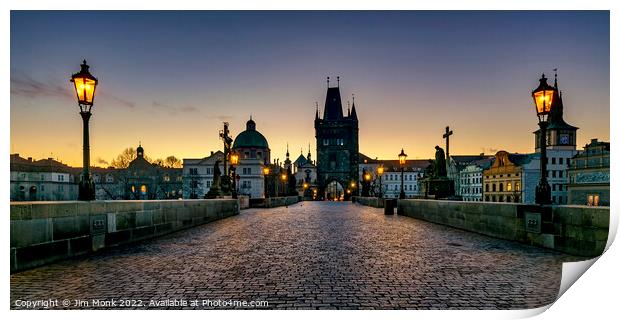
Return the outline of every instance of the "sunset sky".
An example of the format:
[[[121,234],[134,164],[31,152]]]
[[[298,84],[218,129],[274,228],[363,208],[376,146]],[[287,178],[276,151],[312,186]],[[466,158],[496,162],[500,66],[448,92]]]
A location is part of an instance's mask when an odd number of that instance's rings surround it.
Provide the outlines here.
[[[450,141],[450,154],[493,154],[499,150],[523,153],[533,152],[537,119],[530,94],[544,71],[553,82],[553,68],[558,68],[560,90],[564,91],[565,121],[580,128],[577,142],[580,149],[592,138],[609,141],[610,88],[609,15],[606,11],[563,11],[559,12],[437,11],[379,12],[367,11],[311,12],[107,11],[103,12],[15,11],[11,12],[11,106],[11,153],[38,158],[54,157],[70,165],[81,166],[82,124],[69,78],[85,57],[99,81],[91,123],[91,164],[104,166],[126,147],[136,147],[140,140],[147,156],[154,159],[174,155],[180,158],[201,158],[222,147],[218,135],[222,121],[230,122],[233,137],[245,129],[245,123],[251,114],[259,129],[267,138],[274,158],[283,160],[287,141],[294,161],[302,147],[305,155],[309,142],[316,155],[313,123],[316,100],[323,110],[327,76],[339,77],[344,106],[354,93],[360,125],[360,151],[368,156],[394,159],[403,147],[410,158],[432,158],[435,144],[443,145],[442,133],[447,124],[455,131]]]

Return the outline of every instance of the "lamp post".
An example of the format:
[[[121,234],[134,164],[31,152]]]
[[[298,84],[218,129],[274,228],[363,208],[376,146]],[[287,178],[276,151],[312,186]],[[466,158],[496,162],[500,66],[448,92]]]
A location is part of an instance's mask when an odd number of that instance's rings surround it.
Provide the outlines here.
[[[370,173],[366,172],[363,177],[364,179],[364,184],[362,197],[363,196],[367,197],[370,196],[369,191],[370,182],[372,177]]]
[[[377,168],[377,172],[379,177],[379,192],[378,197],[381,198],[382,198],[382,176],[384,172],[384,168],[383,165],[382,165]]]
[[[234,151],[229,154],[230,159],[230,167],[232,182],[232,186],[231,190],[232,198],[235,199],[237,198],[237,183],[238,177],[236,174],[236,166],[238,165],[239,161],[239,156],[237,152]]]
[[[73,74],[70,81],[74,84],[81,116],[83,121],[83,168],[78,188],[78,200],[85,201],[95,200],[95,190],[93,181],[91,179],[89,170],[90,162],[89,135],[89,120],[92,114],[91,111],[93,104],[95,91],[98,81],[95,77],[90,74],[89,68],[85,59],[81,65],[81,70],[77,73]]]
[[[287,178],[287,173],[285,172],[281,174],[281,178],[283,186],[283,191],[285,197],[287,194],[286,186],[286,182],[288,177]]]
[[[407,154],[404,153],[404,149],[401,149],[401,153],[398,155],[400,167],[401,167],[401,185],[399,199],[405,199],[404,184],[404,168],[406,161]]]
[[[536,188],[535,200],[537,204],[543,205],[551,203],[551,189],[548,183],[547,178],[546,135],[546,131],[548,124],[548,117],[551,111],[553,100],[555,93],[555,88],[551,87],[547,82],[547,79],[543,73],[542,75],[539,86],[531,92],[534,102],[539,122],[540,132],[539,130],[540,158],[540,167],[541,175],[539,183]]]
[[[264,197],[267,198],[268,196],[268,176],[270,172],[270,170],[268,166],[266,166],[263,168],[264,180]]]

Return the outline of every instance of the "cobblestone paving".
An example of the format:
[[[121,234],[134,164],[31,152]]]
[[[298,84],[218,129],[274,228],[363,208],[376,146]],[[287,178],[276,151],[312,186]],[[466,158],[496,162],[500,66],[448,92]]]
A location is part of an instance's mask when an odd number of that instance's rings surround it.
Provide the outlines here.
[[[255,301],[266,300],[269,308],[302,309],[477,309],[533,308],[550,303],[556,298],[560,283],[562,262],[580,260],[575,257],[400,216],[386,216],[378,209],[347,203],[321,202],[305,202],[285,208],[243,210],[239,215],[153,240],[109,250],[11,275],[11,308],[16,308],[15,300],[62,299],[79,299],[87,301],[92,309],[92,299],[127,299],[142,300],[142,308],[147,308],[150,300],[182,299]]]

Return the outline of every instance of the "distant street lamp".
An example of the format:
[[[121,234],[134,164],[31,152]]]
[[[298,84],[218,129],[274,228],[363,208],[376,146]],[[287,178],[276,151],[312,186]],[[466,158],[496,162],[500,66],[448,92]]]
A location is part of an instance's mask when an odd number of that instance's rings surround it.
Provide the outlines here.
[[[270,170],[268,166],[266,166],[263,168],[264,180],[264,197],[267,198],[268,196],[268,176],[270,172]]]
[[[379,177],[379,192],[378,197],[381,198],[382,196],[382,176],[384,172],[384,168],[383,165],[381,165],[377,168],[377,172]]]
[[[90,164],[89,133],[89,120],[92,114],[91,111],[94,99],[95,91],[98,81],[95,77],[90,74],[89,67],[84,60],[80,71],[72,75],[70,82],[74,84],[81,116],[83,121],[83,168],[81,177],[78,188],[78,200],[85,201],[95,200],[95,189],[94,184],[90,176],[89,168]]]
[[[364,197],[368,197],[370,196],[369,191],[370,182],[372,177],[370,173],[369,172],[365,172],[364,177],[363,175],[364,183],[362,187],[362,196]]]
[[[285,197],[287,195],[286,182],[288,177],[286,172],[285,172],[281,174],[281,178],[283,186],[283,193]]]
[[[232,191],[231,189],[232,198],[235,199],[237,198],[237,181],[240,177],[236,175],[236,166],[238,165],[239,161],[239,154],[234,151],[229,154],[230,159],[230,166],[232,182]]]
[[[535,199],[536,203],[542,205],[551,203],[551,189],[548,183],[547,178],[546,135],[546,131],[548,124],[548,117],[551,111],[553,100],[555,93],[555,88],[551,87],[547,82],[547,79],[543,73],[542,75],[539,86],[531,92],[534,100],[537,115],[539,120],[540,134],[539,138],[540,148],[540,167],[541,175],[539,183],[536,187]]]
[[[400,167],[401,169],[401,185],[399,199],[405,199],[404,184],[404,168],[406,161],[407,154],[404,153],[404,149],[401,149],[401,153],[398,155]]]

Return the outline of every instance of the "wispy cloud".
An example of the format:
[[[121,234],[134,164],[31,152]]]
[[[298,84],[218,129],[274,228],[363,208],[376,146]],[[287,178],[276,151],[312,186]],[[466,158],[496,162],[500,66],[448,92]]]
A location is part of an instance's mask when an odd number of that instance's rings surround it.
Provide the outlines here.
[[[49,80],[45,82],[37,80],[22,72],[18,71],[11,71],[10,84],[10,95],[19,96],[29,98],[45,98],[56,97],[72,99],[75,97],[70,86],[60,85],[58,81]],[[102,99],[111,100],[116,105],[128,108],[135,108],[135,103],[126,99],[110,94],[104,91],[97,91],[97,98]]]
[[[109,165],[109,162],[99,157],[96,159],[96,163],[98,164]]]
[[[230,121],[234,119],[234,116],[228,115],[209,115],[205,117],[209,119],[216,119],[220,121]]]
[[[13,73],[12,71],[10,81],[10,91],[11,95],[16,95],[30,98],[45,97],[55,97],[72,98],[72,93],[68,88],[55,83],[47,82],[47,83],[36,80],[22,73]]]
[[[172,115],[175,115],[179,113],[198,113],[199,109],[193,106],[187,106],[177,107],[157,101],[153,101],[152,106],[157,109],[164,111],[168,111],[167,112]]]

